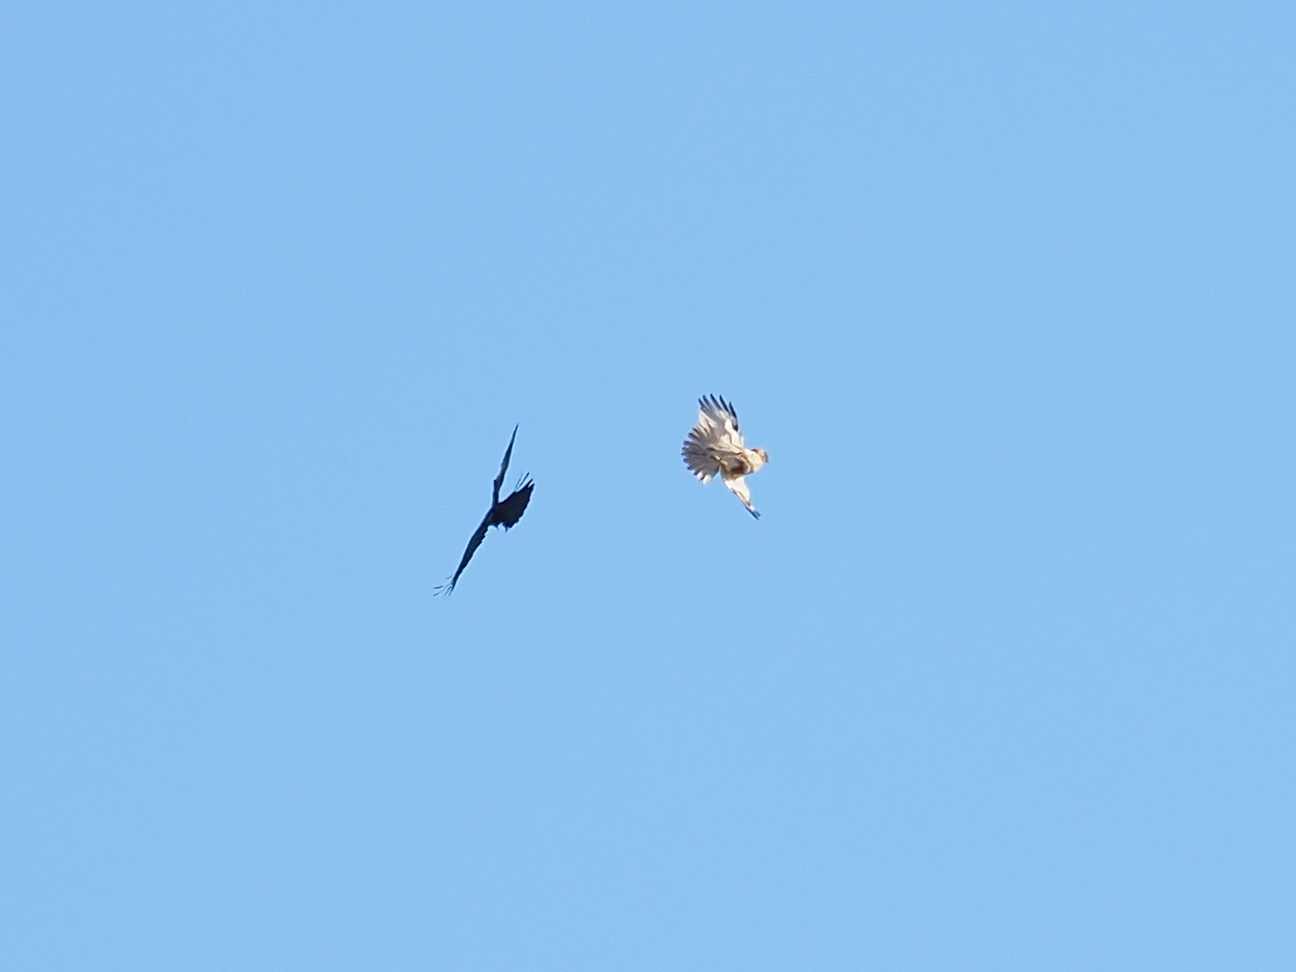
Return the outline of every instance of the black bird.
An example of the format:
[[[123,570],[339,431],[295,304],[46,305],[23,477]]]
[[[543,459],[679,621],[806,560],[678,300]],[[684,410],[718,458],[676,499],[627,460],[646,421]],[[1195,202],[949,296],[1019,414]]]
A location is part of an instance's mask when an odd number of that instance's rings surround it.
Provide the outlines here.
[[[470,539],[461,561],[452,578],[444,585],[437,588],[437,592],[449,595],[491,526],[503,526],[506,531],[515,525],[521,518],[530,500],[534,485],[529,475],[523,477],[514,491],[504,499],[500,500],[500,493],[509,463],[517,431],[516,425],[504,456],[499,473],[494,481],[492,506]]]

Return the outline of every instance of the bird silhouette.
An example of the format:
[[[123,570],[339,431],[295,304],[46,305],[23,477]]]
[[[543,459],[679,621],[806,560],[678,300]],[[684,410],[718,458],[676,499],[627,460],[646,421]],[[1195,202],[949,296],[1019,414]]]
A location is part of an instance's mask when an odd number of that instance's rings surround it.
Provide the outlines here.
[[[516,425],[504,456],[499,473],[493,484],[492,505],[469,541],[460,563],[453,576],[447,583],[437,588],[435,592],[447,595],[453,592],[456,583],[476,551],[485,539],[488,529],[493,526],[503,526],[506,531],[514,526],[521,518],[530,500],[534,484],[529,475],[523,476],[515,490],[501,501],[500,493],[509,464],[518,428]]]

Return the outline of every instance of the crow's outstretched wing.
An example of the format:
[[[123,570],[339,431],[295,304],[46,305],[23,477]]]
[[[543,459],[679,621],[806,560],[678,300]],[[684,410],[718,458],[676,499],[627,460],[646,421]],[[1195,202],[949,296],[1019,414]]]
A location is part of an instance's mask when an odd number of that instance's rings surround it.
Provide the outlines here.
[[[499,474],[494,481],[493,487],[492,506],[499,504],[500,500],[499,494],[503,484],[511,456],[512,450],[518,429],[516,425],[511,438],[503,458]]]
[[[470,539],[462,558],[452,578],[444,585],[436,589],[438,593],[443,593],[447,595],[453,592],[455,585],[474,554],[483,541],[492,522],[495,507],[492,507]]]
[[[529,502],[534,486],[534,482],[528,478],[518,488],[502,501],[496,504],[490,515],[491,524],[502,526],[507,530],[516,524],[523,514]]]

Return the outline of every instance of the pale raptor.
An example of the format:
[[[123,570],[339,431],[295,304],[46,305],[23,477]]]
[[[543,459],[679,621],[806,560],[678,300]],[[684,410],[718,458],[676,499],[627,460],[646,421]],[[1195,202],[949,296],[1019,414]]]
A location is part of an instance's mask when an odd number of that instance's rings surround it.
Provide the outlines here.
[[[750,491],[744,478],[760,469],[769,459],[765,449],[746,449],[734,407],[721,397],[712,395],[700,398],[698,422],[684,442],[682,453],[688,469],[706,485],[718,474],[728,489],[736,495],[753,517],[759,518],[760,514],[752,505]]]

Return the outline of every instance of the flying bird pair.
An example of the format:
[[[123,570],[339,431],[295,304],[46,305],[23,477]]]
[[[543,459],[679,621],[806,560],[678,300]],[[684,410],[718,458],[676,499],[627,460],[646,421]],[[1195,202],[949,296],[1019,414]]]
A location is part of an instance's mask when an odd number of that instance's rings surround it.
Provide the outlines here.
[[[769,459],[765,449],[746,449],[734,407],[721,397],[712,395],[699,399],[699,417],[696,425],[689,433],[682,450],[684,461],[691,472],[706,485],[718,474],[725,485],[757,520],[761,516],[753,505],[745,477],[759,470]],[[491,526],[503,526],[506,531],[515,525],[523,514],[530,500],[534,485],[529,476],[523,477],[517,489],[502,501],[499,496],[510,460],[517,431],[515,427],[494,484],[492,505],[470,540],[461,561],[452,578],[437,591],[449,595]]]

